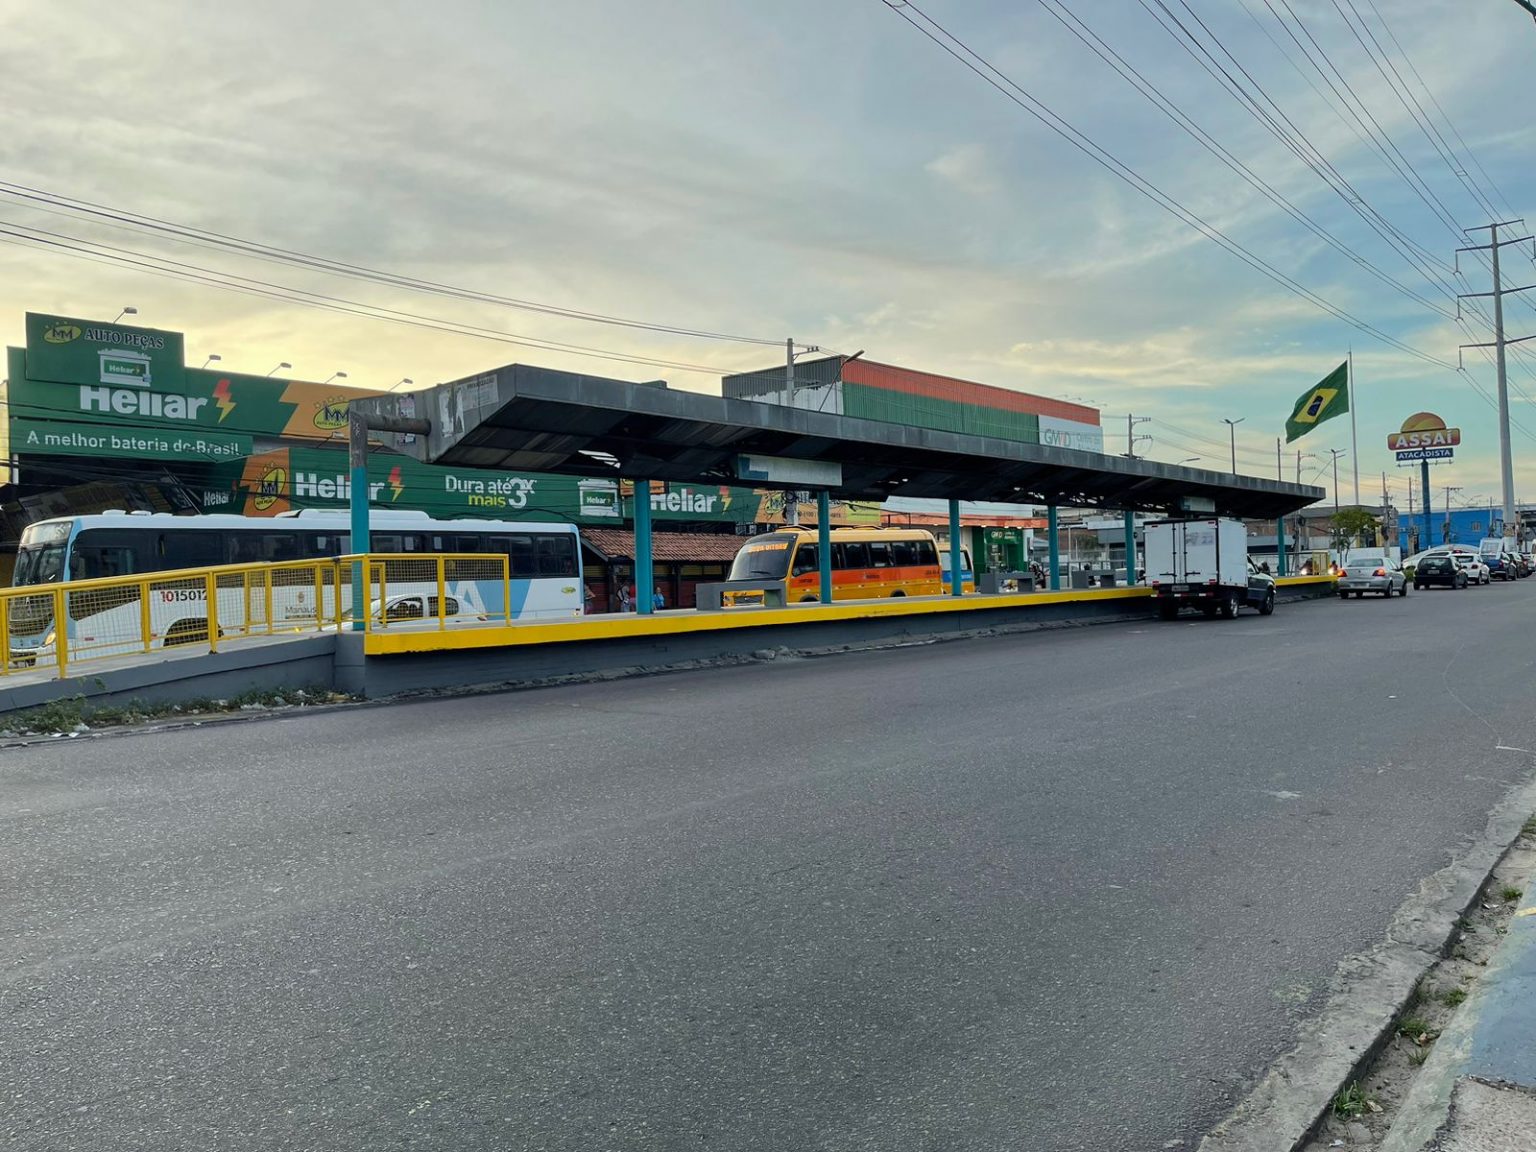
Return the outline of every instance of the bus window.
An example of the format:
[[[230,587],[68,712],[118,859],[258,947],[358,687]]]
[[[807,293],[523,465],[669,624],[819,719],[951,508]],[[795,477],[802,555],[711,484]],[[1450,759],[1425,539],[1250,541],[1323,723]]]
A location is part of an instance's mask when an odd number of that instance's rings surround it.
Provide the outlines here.
[[[155,542],[156,567],[164,570],[215,566],[224,563],[222,542],[216,533],[189,531],[167,531],[159,534]]]
[[[877,541],[868,543],[870,562],[870,568],[887,568],[892,566],[891,551],[890,543],[886,541]]]
[[[914,555],[914,562],[921,566],[937,566],[938,562],[937,552],[934,543],[931,539],[921,539],[913,543]]]
[[[819,547],[808,542],[801,542],[795,552],[792,563],[791,576],[799,576],[808,574],[819,570]]]
[[[299,558],[299,538],[292,532],[250,531],[233,532],[229,539],[229,563],[254,563],[291,561]],[[217,560],[210,560],[203,563],[211,564],[221,562]],[[212,533],[202,533],[201,536],[212,536]],[[179,565],[175,567],[199,565]]]
[[[915,542],[906,540],[891,541],[892,564],[897,567],[909,567],[917,564]]]
[[[525,578],[535,575],[535,569],[533,537],[524,535],[508,537],[508,552],[510,560],[510,571],[512,576]]]
[[[574,576],[576,572],[574,542],[574,536],[535,536],[536,553],[538,562],[538,576]]]
[[[835,568],[850,569],[864,569],[870,567],[868,546],[861,542],[848,542],[834,545],[833,558]]]
[[[83,579],[136,574],[161,568],[149,554],[150,541],[147,533],[104,529],[87,529],[79,533],[73,547],[70,570],[70,579]]]

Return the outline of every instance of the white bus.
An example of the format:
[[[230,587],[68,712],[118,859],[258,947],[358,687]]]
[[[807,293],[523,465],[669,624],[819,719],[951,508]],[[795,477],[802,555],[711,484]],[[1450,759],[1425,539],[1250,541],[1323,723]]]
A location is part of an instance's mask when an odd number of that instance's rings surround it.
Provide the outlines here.
[[[18,550],[12,585],[49,587],[103,577],[146,576],[161,572],[235,564],[326,559],[350,554],[349,518],[345,511],[304,510],[267,518],[220,515],[183,516],[140,512],[111,512],[46,520],[26,526]],[[370,552],[384,554],[484,553],[497,558],[495,579],[453,579],[443,614],[501,620],[564,619],[585,611],[579,536],[572,524],[463,519],[435,520],[423,511],[395,511],[370,514]],[[71,597],[68,639],[79,654],[108,654],[101,646],[121,647],[127,637],[142,638],[142,606],[128,588],[113,595]],[[207,640],[207,598],[193,590],[152,596],[151,633],[160,647]],[[55,628],[46,598],[12,603],[9,632],[12,652],[48,646]],[[384,621],[438,612],[436,577],[429,584],[390,583]],[[314,584],[280,585],[274,580],[273,620],[317,618]],[[220,621],[255,624],[239,589],[219,595]],[[499,555],[507,555],[510,581],[505,587],[500,577]],[[350,610],[351,582],[342,581],[342,612]],[[336,605],[331,601],[320,606],[321,615],[333,617]]]

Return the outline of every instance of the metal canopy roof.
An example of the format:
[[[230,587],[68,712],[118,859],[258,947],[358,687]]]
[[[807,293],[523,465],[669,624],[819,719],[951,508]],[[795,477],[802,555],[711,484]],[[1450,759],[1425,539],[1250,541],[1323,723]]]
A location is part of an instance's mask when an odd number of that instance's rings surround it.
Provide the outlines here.
[[[373,415],[420,416],[432,424],[426,436],[384,435],[390,447],[428,463],[488,469],[769,487],[809,487],[802,483],[774,484],[738,478],[738,457],[750,454],[839,464],[843,481],[829,490],[844,498],[877,500],[892,495],[1173,512],[1188,497],[1209,499],[1221,515],[1273,519],[1323,499],[1325,492],[1316,487],[1005,440],[874,421],[518,365],[426,390],[354,400],[351,405]]]

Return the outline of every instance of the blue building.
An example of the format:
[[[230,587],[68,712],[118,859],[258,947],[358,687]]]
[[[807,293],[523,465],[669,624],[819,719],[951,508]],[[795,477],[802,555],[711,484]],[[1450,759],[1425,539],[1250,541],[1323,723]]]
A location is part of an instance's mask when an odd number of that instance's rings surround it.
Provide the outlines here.
[[[1411,516],[1400,513],[1399,525],[1400,541],[1404,556],[1432,547],[1448,543],[1454,543],[1475,546],[1484,538],[1503,534],[1503,523],[1501,511],[1498,507],[1456,508],[1447,515],[1443,509],[1432,509],[1430,519],[1430,534],[1425,537],[1422,513]]]

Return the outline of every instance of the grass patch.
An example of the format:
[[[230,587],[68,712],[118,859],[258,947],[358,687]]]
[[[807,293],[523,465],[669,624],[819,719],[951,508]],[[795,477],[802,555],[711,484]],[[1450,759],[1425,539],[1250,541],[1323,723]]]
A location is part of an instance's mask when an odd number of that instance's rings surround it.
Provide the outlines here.
[[[1536,836],[1536,813],[1526,819],[1522,827],[1522,833],[1529,836]]]
[[[214,715],[290,707],[303,707],[352,701],[356,697],[334,692],[326,686],[307,686],[277,691],[254,691],[226,698],[198,698],[178,703],[155,703],[132,701],[124,705],[93,706],[82,696],[63,698],[38,707],[0,716],[0,737],[32,736],[77,733],[137,724],[154,720],[203,715]]]
[[[1519,901],[1524,892],[1520,887],[1506,884],[1499,889],[1499,895],[1502,900],[1507,903],[1513,903]]]
[[[1447,1007],[1454,1008],[1465,1002],[1469,994],[1465,988],[1455,987],[1446,990],[1440,994],[1440,999]]]
[[[1428,1021],[1422,1017],[1415,1014],[1409,1014],[1400,1019],[1398,1026],[1398,1034],[1410,1040],[1421,1047],[1433,1043],[1438,1036],[1438,1032],[1434,1030]]]
[[[1430,1056],[1432,1049],[1428,1047],[1418,1048],[1408,1054],[1409,1063],[1413,1066],[1418,1067],[1422,1066]]]
[[[1333,1100],[1332,1109],[1335,1116],[1345,1119],[1355,1119],[1365,1114],[1369,1107],[1369,1099],[1357,1080],[1339,1092]]]

